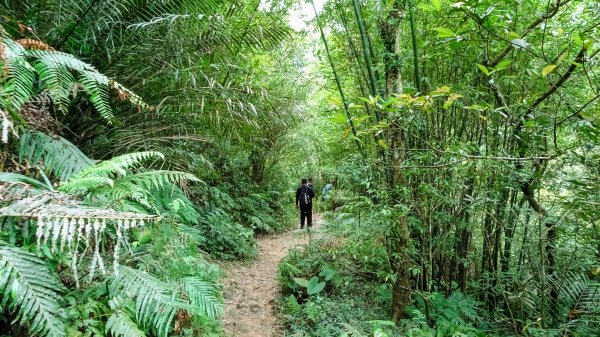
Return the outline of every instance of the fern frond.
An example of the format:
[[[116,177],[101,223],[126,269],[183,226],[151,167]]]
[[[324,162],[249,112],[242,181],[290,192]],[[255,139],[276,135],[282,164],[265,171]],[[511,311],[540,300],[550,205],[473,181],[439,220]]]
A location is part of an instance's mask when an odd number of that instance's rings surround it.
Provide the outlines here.
[[[68,105],[70,101],[70,95],[72,91],[72,88],[75,82],[75,78],[70,70],[63,65],[55,62],[43,62],[43,58],[34,62],[34,66],[41,80],[45,85],[53,101],[56,105],[59,111],[66,112],[68,111]]]
[[[184,310],[196,314],[201,313],[199,308],[191,305],[181,299],[170,284],[162,281],[147,273],[124,266],[119,269],[119,273],[110,284],[111,292],[115,295],[120,295],[125,297],[134,298],[136,303],[136,320],[143,326],[155,332],[158,337],[167,337],[173,326],[173,321],[178,310]]]
[[[80,72],[85,71],[94,72],[98,72],[93,66],[87,63],[80,60],[74,56],[70,54],[65,53],[56,51],[38,50],[29,50],[25,53],[31,58],[37,59],[37,61],[56,66],[61,66],[74,71]],[[108,84],[108,79],[106,79],[106,83]]]
[[[137,152],[114,157],[109,160],[98,163],[98,164],[83,171],[72,179],[76,179],[93,176],[100,177],[123,176],[127,175],[127,170],[136,167],[146,160],[158,158],[159,159],[164,159],[164,155],[162,153],[153,151],[148,151],[144,152]]]
[[[0,307],[8,306],[10,310],[17,312],[16,321],[29,327],[31,335],[45,337],[66,337],[66,330],[64,322],[65,316],[60,304],[63,287],[58,278],[49,271],[47,265],[33,254],[0,241]]]
[[[78,59],[72,55],[53,50],[41,41],[28,39],[16,41],[10,38],[2,28],[0,39],[0,65],[2,72],[0,79],[0,110],[6,110],[18,120],[21,109],[34,95],[42,91],[47,90],[51,99],[59,111],[68,112],[68,105],[71,100],[72,90],[77,86],[82,87],[92,105],[109,124],[113,122],[114,118],[109,90],[115,88],[121,100],[127,100],[140,108],[150,108],[142,99],[131,91],[99,72],[91,65]],[[1,121],[2,131],[2,141],[7,142],[7,130],[11,122],[3,113]],[[76,83],[76,77],[80,83]]]
[[[597,324],[597,318],[599,313],[598,308],[600,308],[600,283],[591,279],[584,273],[574,273],[570,272],[562,277],[555,276],[549,279],[556,285],[560,292],[560,300],[568,312],[555,312],[557,316],[572,318],[576,316],[583,318],[579,320],[575,319],[567,323],[563,328],[573,330],[578,327],[582,320],[590,320],[594,317]],[[600,325],[596,324],[595,328],[600,329]]]
[[[100,218],[101,219],[147,219],[145,220],[157,219],[157,217],[152,215],[128,212],[122,212],[107,208],[92,207],[85,205],[71,195],[59,192],[49,191],[44,191],[35,195],[20,199],[3,208],[0,208],[0,216],[31,217],[90,219]],[[7,185],[11,186],[11,182]]]
[[[35,164],[41,161],[46,171],[55,176],[61,181],[66,181],[72,176],[80,172],[85,169],[93,166],[94,162],[84,154],[74,145],[63,138],[58,136],[53,137],[40,132],[32,131],[23,134],[20,141],[19,158],[22,161],[26,159]]]
[[[145,333],[139,329],[138,325],[125,313],[121,311],[117,311],[112,313],[108,320],[106,324],[106,332],[115,337],[146,337]]]
[[[19,146],[19,160],[28,159],[31,163],[36,164],[41,161],[44,165],[45,170],[50,174],[54,175],[61,181],[66,181],[70,177],[86,168],[93,166],[94,162],[84,154],[74,145],[62,137],[57,136],[53,137],[37,131],[23,133]]]
[[[83,194],[92,191],[101,187],[107,186],[112,187],[114,183],[112,179],[104,177],[86,177],[78,179],[71,180],[61,185],[58,189],[59,191],[72,194]]]
[[[180,185],[187,181],[199,182],[201,180],[192,174],[184,172],[161,170],[153,170],[151,171],[143,172],[121,178],[115,184],[126,185],[135,184],[139,186],[144,186],[149,189],[152,188],[161,189],[166,186],[171,184]]]
[[[200,309],[204,316],[213,319],[217,319],[223,313],[223,309],[216,296],[218,292],[214,284],[192,277],[187,277],[181,280],[181,285],[191,304],[192,305]]]
[[[111,187],[101,188],[90,191],[89,199],[103,203],[110,203],[117,209],[124,211],[132,211],[129,207],[131,201],[135,203],[134,207],[138,207],[141,206],[145,208],[145,212],[152,212],[156,214],[161,214],[160,209],[152,202],[153,196],[146,187],[130,184],[116,184]]]
[[[13,113],[18,113],[23,105],[30,99],[34,92],[33,88],[35,79],[35,69],[26,61],[25,56],[26,51],[22,46],[10,39],[4,38],[2,41],[4,54],[2,67],[4,68],[7,76],[2,77],[3,81],[0,93],[0,105]]]
[[[114,116],[109,101],[110,101],[108,89],[109,81],[107,77],[97,72],[89,71],[82,71],[79,79],[89,97],[90,102],[102,117],[110,124],[112,124],[114,120]]]

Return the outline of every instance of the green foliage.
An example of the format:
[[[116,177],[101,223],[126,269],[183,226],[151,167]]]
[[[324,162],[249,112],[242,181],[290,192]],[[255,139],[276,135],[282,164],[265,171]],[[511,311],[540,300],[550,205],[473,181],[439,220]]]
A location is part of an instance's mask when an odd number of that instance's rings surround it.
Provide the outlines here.
[[[319,282],[319,278],[317,276],[313,276],[310,280],[308,280],[301,278],[294,278],[294,282],[304,288],[306,288],[308,296],[309,295],[313,295],[317,294],[323,290],[325,288],[326,282],[324,281]]]
[[[1,82],[0,110],[7,110],[12,116],[12,123],[5,115],[2,121],[2,142],[7,143],[9,126],[14,129],[15,120],[22,125],[21,110],[26,102],[31,101],[33,97],[47,90],[52,100],[61,111],[68,112],[68,103],[74,99],[80,87],[89,101],[102,118],[111,124],[114,120],[114,116],[110,102],[109,89],[115,89],[120,97],[129,101],[141,108],[148,108],[141,98],[118,83],[97,71],[94,67],[69,54],[55,51],[41,41],[23,40],[16,41],[11,38],[4,28],[0,26],[0,65],[4,71]],[[29,49],[32,44],[35,49]]]
[[[194,278],[187,278],[182,280],[181,287],[173,288],[171,284],[161,281],[146,273],[127,267],[122,267],[110,284],[111,295],[131,298],[135,300],[135,313],[136,321],[142,326],[151,331],[157,336],[167,336],[171,330],[176,315],[179,310],[184,310],[194,314],[214,319],[222,312],[214,296],[215,290],[213,285]]]
[[[285,11],[271,13],[258,9],[257,4],[244,1],[114,1],[102,2],[58,1],[42,2],[34,0],[2,4],[5,35],[0,49],[1,63],[11,70],[3,85],[0,119],[3,141],[18,130],[23,136],[20,150],[9,143],[8,152],[21,152],[21,164],[0,155],[0,167],[21,172],[23,176],[3,175],[2,180],[11,181],[10,187],[28,192],[17,207],[43,199],[57,211],[102,215],[160,214],[162,221],[128,233],[133,239],[120,242],[132,255],[119,256],[123,268],[114,280],[82,282],[83,290],[72,290],[64,307],[68,313],[67,332],[72,336],[202,334],[219,333],[220,295],[214,286],[219,276],[218,268],[205,262],[206,254],[228,258],[250,257],[254,252],[253,233],[281,231],[290,226],[290,208],[280,192],[288,188],[281,180],[279,160],[284,156],[286,133],[301,121],[300,102],[302,87],[286,85],[299,74],[293,48],[276,48],[292,34],[285,22]],[[52,255],[43,251],[46,262],[61,271],[61,280],[70,280],[70,256]],[[104,259],[109,258],[118,236],[110,226],[98,250]],[[156,106],[153,110],[134,93],[110,78],[115,74]],[[24,222],[11,219],[13,241],[21,245],[17,230]],[[21,128],[45,130],[44,121],[53,125],[50,136]],[[81,263],[88,263],[90,258],[85,250]],[[111,291],[103,291],[107,281]],[[148,271],[147,276],[133,268]],[[200,185],[197,176],[208,184]],[[134,109],[122,101],[133,103]]]
[[[65,290],[57,277],[49,270],[45,262],[41,260],[34,254],[0,241],[0,305],[15,314],[15,319],[19,324],[26,325],[32,335],[47,337],[60,337],[65,336],[65,314],[61,304],[61,294]]]
[[[216,297],[218,293],[215,285],[211,282],[204,281],[193,277],[187,277],[181,280],[181,288],[188,298],[191,305],[198,308],[202,315],[203,316],[215,320],[221,316],[222,312],[222,308]]]
[[[222,259],[246,258],[251,256],[255,253],[253,241],[253,235],[252,231],[234,220],[229,214],[219,208],[215,210],[201,213],[201,224],[200,231],[205,239],[201,247],[213,255]]]
[[[137,324],[127,315],[119,311],[116,311],[111,315],[106,324],[106,328],[107,332],[113,336],[118,337],[126,337],[130,336],[135,337],[146,337],[146,334],[138,328]]]
[[[351,253],[347,250],[346,241],[337,237],[328,237],[319,239],[314,238],[306,245],[293,250],[279,264],[278,279],[282,289],[281,309],[290,334],[310,336],[358,336],[372,335],[379,330],[385,331],[390,330],[398,335],[399,330],[393,327],[388,329],[371,322],[386,317],[389,313],[387,306],[391,295],[388,286],[379,282],[369,275],[374,271],[357,268]],[[327,224],[325,236],[331,235],[331,224]]]
[[[407,313],[410,315],[411,320],[410,324],[434,322],[432,329],[435,331],[442,336],[451,336],[456,332],[460,331],[465,332],[474,332],[479,331],[475,328],[481,325],[483,321],[480,308],[481,304],[469,297],[459,292],[455,292],[447,297],[440,293],[426,294],[419,294],[416,301],[416,306],[406,308]],[[416,333],[420,328],[412,330]],[[430,331],[431,329],[424,329],[426,331]]]
[[[63,138],[58,136],[53,137],[40,132],[33,131],[24,133],[21,136],[19,150],[19,157],[20,161],[26,160],[35,165],[41,164],[45,172],[52,175],[62,182],[66,181],[72,176],[94,165],[94,162],[90,159],[72,144]]]

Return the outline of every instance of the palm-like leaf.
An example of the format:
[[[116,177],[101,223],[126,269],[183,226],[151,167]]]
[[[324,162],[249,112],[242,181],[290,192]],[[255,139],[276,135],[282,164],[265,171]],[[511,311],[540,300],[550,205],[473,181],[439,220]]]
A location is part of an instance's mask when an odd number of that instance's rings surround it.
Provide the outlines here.
[[[110,284],[110,288],[113,296],[121,296],[135,299],[136,320],[141,325],[155,332],[157,336],[167,336],[172,329],[175,316],[178,310],[184,310],[193,314],[204,316],[220,314],[220,309],[214,297],[214,287],[210,287],[199,280],[195,281],[188,279],[183,281],[185,294],[192,300],[184,300],[178,290],[173,288],[171,284],[162,281],[147,273],[123,266]]]
[[[79,173],[78,175],[73,177],[74,180],[89,177],[106,177],[106,178],[118,176],[123,176],[127,175],[127,170],[134,168],[143,162],[152,159],[164,159],[164,155],[161,152],[147,151],[145,152],[139,152],[122,155],[109,159],[111,160],[104,161]]]
[[[0,306],[4,307],[8,304],[9,308],[17,313],[16,319],[20,324],[27,325],[32,335],[46,337],[61,337],[67,335],[64,322],[65,316],[60,304],[63,287],[58,278],[49,271],[47,265],[33,254],[16,247],[10,246],[0,241]]]
[[[146,337],[145,333],[139,329],[138,325],[125,313],[121,311],[117,311],[112,313],[108,320],[106,324],[106,332],[115,337]]]
[[[93,166],[94,162],[90,159],[72,144],[63,138],[58,136],[53,137],[40,132],[28,132],[21,135],[19,154],[21,162],[26,159],[31,163],[36,164],[43,161],[43,165],[47,172],[55,176],[61,181],[66,181],[72,176],[80,172],[85,169]]]
[[[218,292],[214,284],[209,282],[203,281],[197,278],[191,277],[187,277],[181,280],[181,285],[191,304],[199,309],[203,316],[213,319],[217,319],[223,312],[222,308],[218,301],[216,296]]]

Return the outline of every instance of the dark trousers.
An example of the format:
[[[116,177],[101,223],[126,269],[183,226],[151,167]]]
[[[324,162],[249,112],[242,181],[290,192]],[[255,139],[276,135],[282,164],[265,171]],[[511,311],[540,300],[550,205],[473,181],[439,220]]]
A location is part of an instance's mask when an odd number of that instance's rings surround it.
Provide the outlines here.
[[[309,205],[300,205],[300,220],[301,228],[304,228],[305,224],[305,220],[306,218],[306,223],[308,227],[312,227],[312,204],[307,204]]]

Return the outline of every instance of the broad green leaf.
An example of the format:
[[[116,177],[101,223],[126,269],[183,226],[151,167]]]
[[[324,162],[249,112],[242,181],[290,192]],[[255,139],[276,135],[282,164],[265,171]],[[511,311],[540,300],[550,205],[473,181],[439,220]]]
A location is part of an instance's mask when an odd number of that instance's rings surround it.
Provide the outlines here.
[[[490,74],[489,70],[484,65],[480,64],[476,64],[477,67],[487,76],[491,75]]]
[[[443,96],[449,94],[451,90],[450,86],[443,86],[437,88],[430,93],[432,97],[441,96]],[[423,95],[418,98],[424,99]]]
[[[347,118],[345,114],[339,113],[337,113],[329,117],[329,118],[332,122],[342,124],[347,123]]]
[[[543,68],[542,72],[541,73],[542,77],[545,77],[554,70],[557,66],[556,64],[550,64]]]
[[[382,148],[387,149],[388,147],[388,146],[384,140],[383,139],[379,139],[378,142],[378,143]]]
[[[438,37],[441,38],[452,38],[457,36],[457,34],[455,32],[448,28],[444,27],[437,27],[432,29],[438,32]]]
[[[302,287],[307,288],[308,288],[309,284],[309,281],[303,278],[294,278],[292,279],[296,282],[295,283]]]
[[[445,109],[448,109],[457,99],[463,97],[462,95],[458,94],[450,94],[448,98],[443,105],[444,110]]]
[[[432,6],[435,11],[441,11],[442,9],[442,1],[440,0],[432,0],[431,2]]]
[[[424,11],[430,12],[435,10],[434,9],[432,5],[423,3],[421,3],[417,5],[418,8]]]
[[[325,281],[330,281],[336,277],[338,273],[337,272],[336,270],[328,266],[324,266],[322,270],[319,275],[320,276],[324,277]]]
[[[499,62],[497,66],[494,68],[497,70],[501,70],[507,68],[511,63],[512,62],[508,60],[504,60],[500,62]]]
[[[326,285],[325,282],[318,282],[318,278],[319,277],[316,276],[312,277],[308,284],[307,291],[308,295],[311,295],[316,294],[322,291]]]

